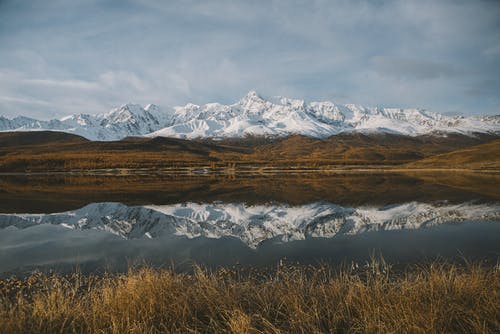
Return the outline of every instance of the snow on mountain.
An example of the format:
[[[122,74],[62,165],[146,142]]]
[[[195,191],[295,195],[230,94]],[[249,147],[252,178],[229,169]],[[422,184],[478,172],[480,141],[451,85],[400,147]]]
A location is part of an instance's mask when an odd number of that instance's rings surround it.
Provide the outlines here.
[[[231,105],[223,105],[216,103],[212,103],[201,106],[191,104],[181,107],[176,107],[170,126],[147,135],[185,138],[210,137],[242,137],[248,135],[270,135],[285,136],[291,134],[299,134],[319,138],[326,137],[343,132],[357,131],[376,132],[384,132],[408,135],[418,135],[436,132],[452,132],[470,134],[475,132],[500,133],[500,116],[474,117],[448,116],[417,109],[371,108],[350,104],[338,105],[331,102],[316,102],[306,103],[305,101],[285,98],[277,98],[273,102],[262,99],[256,92],[252,91],[236,103]]]
[[[127,136],[144,136],[153,137],[158,136],[184,138],[190,139],[208,137],[216,138],[254,136],[286,136],[292,134],[300,134],[312,137],[321,138],[344,132],[360,131],[393,133],[413,136],[432,133],[460,133],[468,135],[474,133],[491,133],[500,134],[500,115],[479,117],[447,116],[419,109],[379,108],[369,108],[352,104],[338,105],[331,102],[313,102],[279,97],[268,100],[261,98],[255,91],[251,91],[239,101],[231,105],[225,105],[217,103],[209,103],[202,106],[190,104],[165,111],[154,105],[149,105],[144,108],[138,105],[128,104],[107,113],[94,115],[82,114],[69,116],[60,120],[42,121],[24,117],[17,117],[11,120],[0,116],[0,130],[33,130],[40,129],[64,131],[78,134],[93,140],[112,140],[121,139]]]
[[[95,203],[74,211],[52,214],[0,214],[0,228],[12,227],[25,228],[39,224],[54,224],[73,229],[95,229],[109,232],[128,239],[145,237],[152,238],[168,235],[184,236],[188,238],[205,237],[210,238],[233,237],[239,239],[250,247],[255,248],[262,242],[270,239],[283,242],[319,237],[326,238],[342,235],[352,235],[373,231],[409,229],[417,229],[442,224],[468,220],[477,221],[500,221],[499,205],[466,203],[450,205],[446,204],[430,204],[414,202],[385,207],[363,206],[355,208],[341,206],[326,202],[317,202],[299,206],[290,206],[285,204],[267,205],[248,205],[241,203],[217,203],[203,204],[191,203],[157,206],[128,206],[118,203]]]
[[[82,136],[92,140],[117,140],[122,139],[128,136],[140,136],[155,131],[164,127],[168,122],[168,113],[162,112],[158,106],[150,104],[145,108],[135,104],[127,104],[108,112],[94,115],[86,114],[78,114],[67,116],[59,120],[41,121],[24,117],[17,117],[11,120],[0,116],[0,131],[52,130],[68,132]]]

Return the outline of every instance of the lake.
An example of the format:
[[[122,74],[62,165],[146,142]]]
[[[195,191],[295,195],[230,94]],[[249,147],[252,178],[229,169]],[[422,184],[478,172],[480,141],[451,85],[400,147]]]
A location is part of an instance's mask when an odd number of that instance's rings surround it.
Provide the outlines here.
[[[157,267],[172,267],[179,271],[189,271],[195,263],[210,268],[225,267],[271,267],[280,262],[307,264],[330,263],[335,264],[366,263],[372,256],[383,256],[386,261],[396,264],[416,263],[435,260],[457,261],[470,260],[496,262],[500,253],[500,196],[496,187],[500,178],[494,174],[432,174],[352,173],[330,175],[201,175],[197,176],[152,174],[148,175],[0,175],[0,276],[28,274],[34,270],[68,272],[78,269],[85,273],[98,273],[106,271],[126,271],[129,266],[147,264]]]

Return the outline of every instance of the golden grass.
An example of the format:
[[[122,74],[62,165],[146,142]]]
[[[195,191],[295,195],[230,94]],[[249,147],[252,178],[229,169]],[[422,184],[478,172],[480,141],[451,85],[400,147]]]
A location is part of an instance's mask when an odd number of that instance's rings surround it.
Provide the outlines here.
[[[218,142],[207,140],[183,140],[171,138],[139,138],[108,142],[92,142],[73,135],[49,133],[8,133],[0,134],[0,172],[61,172],[115,169],[164,169],[208,167],[214,171],[231,170],[243,171],[249,167],[291,169],[301,168],[310,169],[334,169],[340,166],[359,166],[364,168],[400,166],[425,158],[488,142],[498,138],[494,136],[483,136],[471,137],[456,135],[441,137],[426,136],[414,137],[387,134],[383,135],[341,134],[323,139],[315,139],[297,135],[273,140],[253,138]],[[475,154],[472,159],[477,167],[486,166],[490,169],[499,168],[491,153]],[[456,155],[453,164],[446,158],[440,167],[456,167],[456,161],[468,161],[470,152],[466,150]],[[423,168],[434,163],[432,161],[412,168]],[[492,147],[496,154],[498,142],[485,147]],[[474,152],[483,150],[478,147]]]
[[[475,265],[459,268],[452,265],[433,264],[411,268],[403,272],[392,272],[390,266],[375,262],[365,268],[334,271],[328,267],[281,267],[272,273],[258,272],[244,273],[221,269],[213,273],[197,268],[194,274],[179,274],[172,271],[147,268],[132,270],[125,274],[112,274],[101,277],[79,275],[65,276],[36,274],[22,281],[8,280],[0,282],[0,333],[7,333],[200,333],[468,333],[497,333],[500,328],[499,296],[500,280],[499,269]]]
[[[408,167],[421,168],[432,168],[453,167],[483,170],[498,170],[500,167],[500,138],[480,145],[472,146],[460,149],[447,153],[431,156],[421,160],[413,162],[408,164]]]

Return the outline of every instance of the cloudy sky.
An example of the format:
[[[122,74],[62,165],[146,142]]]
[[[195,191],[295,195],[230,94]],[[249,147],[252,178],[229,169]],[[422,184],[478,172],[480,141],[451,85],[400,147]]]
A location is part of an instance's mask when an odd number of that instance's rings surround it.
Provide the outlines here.
[[[280,95],[308,100],[330,100],[340,103],[353,103],[375,106],[418,107],[448,114],[500,114],[500,1],[439,1],[429,0],[407,1],[205,1],[86,1],[0,0],[0,115],[11,117],[21,114],[46,119],[73,113],[99,113],[128,102],[143,104],[154,103],[167,107],[191,102],[199,104],[210,102],[234,103],[249,90],[257,90],[263,97]]]

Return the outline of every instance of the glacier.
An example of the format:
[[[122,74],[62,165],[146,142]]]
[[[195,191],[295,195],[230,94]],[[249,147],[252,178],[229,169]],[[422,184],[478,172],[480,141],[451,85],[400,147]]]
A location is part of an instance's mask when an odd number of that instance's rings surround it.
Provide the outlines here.
[[[158,136],[188,139],[203,138],[234,138],[250,136],[275,136],[282,137],[294,134],[298,134],[316,138],[323,138],[345,132],[389,133],[413,136],[432,134],[446,135],[446,133],[456,133],[470,135],[477,133],[500,134],[500,115],[482,116],[449,116],[420,109],[412,109],[369,107],[352,104],[336,104],[332,102],[306,102],[302,100],[279,97],[264,99],[256,91],[251,91],[234,104],[209,103],[201,106],[189,103],[184,106],[164,109],[152,103],[144,107],[136,104],[127,104],[105,113],[71,115],[60,119],[42,120],[21,116],[10,119],[0,116],[0,131],[22,131],[45,130],[61,131],[80,135],[88,139],[105,141],[118,140],[131,136],[157,137]]]

